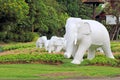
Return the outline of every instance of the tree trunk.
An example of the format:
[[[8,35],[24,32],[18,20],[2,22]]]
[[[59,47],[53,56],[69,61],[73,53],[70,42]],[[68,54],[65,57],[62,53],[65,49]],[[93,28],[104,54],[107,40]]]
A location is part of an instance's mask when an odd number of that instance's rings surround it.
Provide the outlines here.
[[[34,26],[32,24],[32,32],[34,32]]]
[[[117,29],[116,36],[116,40],[118,40],[120,28],[119,25],[119,16],[116,16],[116,25]]]
[[[118,28],[116,36],[116,40],[120,39],[119,38],[120,27],[118,25]]]

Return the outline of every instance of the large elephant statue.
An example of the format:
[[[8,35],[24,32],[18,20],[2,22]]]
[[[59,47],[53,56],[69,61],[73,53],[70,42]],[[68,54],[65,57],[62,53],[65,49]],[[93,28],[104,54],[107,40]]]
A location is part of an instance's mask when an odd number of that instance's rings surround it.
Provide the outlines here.
[[[54,52],[52,53],[59,52],[63,49],[65,48],[65,39],[62,37],[52,36],[49,42],[48,47],[48,51],[49,53]]]
[[[66,53],[65,51],[64,56],[67,58],[71,58],[69,57],[73,56],[73,59],[71,63],[76,64],[80,64],[83,59],[84,53],[85,55],[86,50],[88,50],[88,54],[87,58],[89,59],[93,59],[95,56],[95,52],[97,48],[101,47],[107,57],[111,58],[115,58],[114,57],[111,51],[110,44],[110,40],[108,32],[104,25],[98,22],[99,21],[91,20],[86,20],[79,18],[75,18],[71,17],[67,19],[65,27],[66,33],[65,32],[66,46]]]

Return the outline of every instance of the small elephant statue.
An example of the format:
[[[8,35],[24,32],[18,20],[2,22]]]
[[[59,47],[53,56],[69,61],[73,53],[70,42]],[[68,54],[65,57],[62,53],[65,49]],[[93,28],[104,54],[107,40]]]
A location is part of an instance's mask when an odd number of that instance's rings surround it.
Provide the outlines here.
[[[66,46],[66,53],[65,51],[64,55],[66,58],[70,58],[72,55],[73,59],[71,63],[76,64],[80,64],[82,62],[84,54],[85,54],[86,50],[88,50],[88,54],[87,58],[91,60],[92,59],[95,57],[95,52],[97,48],[101,47],[106,56],[110,58],[114,58],[114,57],[111,51],[110,44],[110,40],[108,32],[104,25],[97,21],[93,20],[86,20],[79,18],[77,18],[71,17],[67,19],[65,27],[66,33],[65,32]]]
[[[48,45],[49,43],[49,39],[48,41],[46,36],[41,36],[43,37],[39,37],[36,42],[36,47],[39,48],[37,47],[41,48],[45,48],[47,50]]]
[[[52,36],[49,42],[48,47],[48,51],[49,53],[54,52],[52,53],[59,52],[63,49],[64,49],[65,45],[65,41],[64,38],[55,36]]]

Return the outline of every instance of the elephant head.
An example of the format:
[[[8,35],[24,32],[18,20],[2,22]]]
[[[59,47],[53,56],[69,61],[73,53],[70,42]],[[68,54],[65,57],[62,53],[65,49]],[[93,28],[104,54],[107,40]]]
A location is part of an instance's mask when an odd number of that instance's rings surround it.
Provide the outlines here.
[[[91,32],[91,29],[89,23],[85,22],[81,20],[75,21],[74,20],[72,21],[69,23],[70,22],[66,22],[65,30],[66,30],[65,36],[66,42],[66,51],[64,55],[66,58],[70,58],[72,54],[73,55],[76,53],[74,49],[75,46],[79,44],[77,43],[79,43],[83,40],[86,35],[89,36]]]
[[[40,47],[40,48],[45,47],[45,42],[47,41],[47,37],[45,36],[41,36],[43,37],[39,37],[36,42],[36,46],[37,48]]]
[[[65,39],[62,37],[53,36],[53,38],[52,36],[49,42],[48,49],[49,53],[53,52],[51,51],[55,52],[59,52],[64,48],[65,44]]]

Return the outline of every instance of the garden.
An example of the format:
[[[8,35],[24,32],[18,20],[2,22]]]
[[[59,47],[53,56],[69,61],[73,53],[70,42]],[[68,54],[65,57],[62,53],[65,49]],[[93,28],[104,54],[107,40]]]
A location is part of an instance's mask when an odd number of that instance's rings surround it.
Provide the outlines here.
[[[101,79],[108,78],[106,79],[115,78],[120,78],[120,42],[118,41],[112,41],[111,44],[111,48],[113,52],[115,59],[107,58],[103,53],[97,52],[96,53],[96,57],[92,60],[88,60],[87,58],[87,54],[84,55],[84,61],[80,64],[79,65],[71,64],[72,58],[68,59],[67,59],[63,56],[64,52],[53,53],[49,53],[43,48],[36,48],[36,42],[37,38],[43,36],[47,36],[49,40],[53,35],[58,36],[63,36],[65,33],[65,23],[67,18],[72,17],[70,16],[77,17],[83,19],[92,19],[92,14],[93,8],[91,5],[87,5],[82,3],[82,0],[28,0],[0,0],[0,80],[74,80],[79,79],[77,80],[86,79]],[[108,6],[104,11],[111,14],[116,16],[117,18],[116,14],[117,14],[119,18],[119,2],[118,1],[116,5],[114,10],[114,6],[113,8]],[[113,27],[109,27],[111,26],[105,24],[103,19],[103,21],[101,21],[106,27],[109,33],[113,33],[111,31],[112,29],[114,31]],[[98,6],[98,11],[95,12],[99,13],[101,6]],[[119,40],[120,38],[118,38],[116,36],[115,40]],[[115,28],[119,31],[120,29]]]
[[[84,61],[79,65],[72,64],[70,63],[72,59],[73,58],[69,59],[64,58],[63,53],[64,52],[56,53],[49,53],[43,48],[36,48],[35,43],[36,42],[30,42],[26,43],[18,43],[2,44],[0,48],[1,52],[0,53],[0,79],[7,79],[24,80],[28,79],[37,80],[35,79],[42,80],[40,79],[47,80],[52,80],[57,79],[57,80],[61,79],[65,80],[70,79],[78,79],[101,78],[110,77],[112,78],[120,76],[120,51],[119,53],[120,46],[120,42],[111,42],[111,46],[115,59],[112,59],[105,57],[105,55],[99,52],[96,53],[96,57],[92,60],[87,60],[86,57],[87,56],[85,53],[84,57]]]

